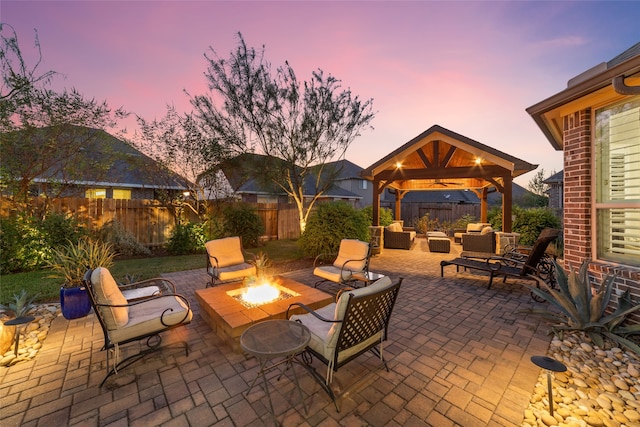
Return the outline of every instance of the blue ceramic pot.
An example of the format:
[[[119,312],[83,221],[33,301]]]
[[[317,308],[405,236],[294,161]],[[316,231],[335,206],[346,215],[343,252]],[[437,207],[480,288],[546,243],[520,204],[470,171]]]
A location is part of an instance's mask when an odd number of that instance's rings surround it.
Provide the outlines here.
[[[60,288],[60,296],[61,310],[64,317],[69,320],[86,316],[91,309],[90,299],[87,291],[85,287],[75,287],[71,288]]]

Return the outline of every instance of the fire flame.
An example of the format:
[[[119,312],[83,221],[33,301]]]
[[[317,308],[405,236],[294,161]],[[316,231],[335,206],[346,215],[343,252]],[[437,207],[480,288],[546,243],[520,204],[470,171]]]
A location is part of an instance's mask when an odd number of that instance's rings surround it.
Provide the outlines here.
[[[277,299],[280,295],[280,290],[268,283],[264,283],[262,284],[248,287],[242,294],[242,299],[247,302],[251,304],[259,305],[268,303]]]

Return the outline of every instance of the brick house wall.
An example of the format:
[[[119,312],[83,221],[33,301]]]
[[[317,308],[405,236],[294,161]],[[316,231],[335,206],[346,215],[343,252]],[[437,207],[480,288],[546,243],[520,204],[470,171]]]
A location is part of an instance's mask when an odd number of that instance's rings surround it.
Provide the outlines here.
[[[640,257],[632,251],[638,237],[630,222],[614,230],[614,211],[629,206],[629,221],[634,221],[640,205],[632,199],[628,199],[618,207],[606,197],[598,204],[596,191],[601,181],[605,191],[612,191],[605,179],[610,177],[594,175],[598,161],[595,140],[595,133],[599,124],[595,122],[595,113],[602,108],[603,116],[603,128],[611,129],[605,115],[629,101],[635,104],[640,94],[640,42],[635,44],[609,61],[600,63],[569,80],[565,89],[537,103],[526,109],[554,148],[564,153],[564,216],[563,220],[564,236],[564,252],[563,269],[576,271],[584,261],[589,261],[589,272],[593,286],[598,285],[607,274],[615,274],[616,278],[610,309],[614,308],[619,302],[617,296],[630,289],[634,305],[640,301]],[[603,173],[610,173],[612,162],[608,158],[603,161]],[[613,245],[626,245],[618,248],[625,248],[624,255],[613,255]],[[636,178],[633,168],[629,166],[622,176]],[[602,246],[601,251],[607,260],[598,259],[597,244]],[[636,323],[640,323],[640,311],[631,316]],[[597,224],[596,213],[603,218],[603,224]],[[622,229],[627,234],[611,237]],[[636,133],[629,133],[626,138],[635,138]],[[602,208],[602,213],[595,211],[598,205]],[[608,139],[604,137],[602,143],[608,143]],[[628,116],[629,121],[636,116]],[[638,128],[631,126],[633,132]],[[603,147],[604,153],[609,148]]]
[[[591,110],[587,109],[563,117],[564,158],[564,231],[564,259],[566,268],[578,268],[583,260],[590,257],[591,249],[591,165],[592,151],[591,142]]]
[[[593,145],[591,141],[591,109],[588,108],[563,117],[564,159],[564,267],[567,271],[571,269],[578,270],[584,260],[593,258],[592,253],[591,203],[595,191],[592,187],[592,171]],[[608,274],[616,274],[619,289],[624,290],[630,287],[632,296],[636,299],[640,298],[640,268],[594,260],[589,267],[592,278],[598,283]],[[636,320],[640,320],[639,316],[634,316]]]
[[[592,140],[592,118],[591,109],[588,108],[563,117],[564,161],[564,266],[566,271],[573,269],[577,271],[584,260],[592,258],[592,200],[595,190],[592,186],[592,163],[594,159]],[[630,288],[633,300],[640,300],[640,268],[597,260],[591,263],[589,268],[591,276],[595,279],[594,285],[598,284],[608,274],[614,274],[618,276],[616,282],[620,292]],[[640,321],[640,313],[631,317],[636,321]],[[613,296],[614,305],[617,299]]]

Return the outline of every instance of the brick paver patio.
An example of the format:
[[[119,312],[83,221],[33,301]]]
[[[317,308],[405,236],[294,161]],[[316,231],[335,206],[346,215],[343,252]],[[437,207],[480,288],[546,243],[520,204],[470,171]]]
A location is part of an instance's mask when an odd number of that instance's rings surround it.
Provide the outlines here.
[[[550,341],[546,326],[534,318],[519,314],[518,310],[536,305],[523,287],[511,281],[495,283],[491,290],[486,290],[487,278],[465,273],[456,274],[453,266],[441,279],[439,262],[456,254],[429,253],[425,239],[419,239],[411,251],[386,249],[371,261],[371,270],[404,279],[389,329],[389,340],[384,344],[390,372],[386,372],[373,355],[364,355],[339,369],[334,377],[333,387],[341,393],[339,414],[325,392],[302,368],[296,367],[309,413],[305,414],[293,383],[286,375],[276,383],[276,371],[271,379],[273,404],[279,420],[285,426],[307,425],[312,426],[511,426],[520,425],[540,370],[530,362],[530,356],[546,353]],[[105,353],[100,351],[103,341],[102,332],[93,315],[72,321],[59,317],[55,319],[43,347],[35,359],[7,368],[0,368],[0,417],[2,426],[239,426],[271,425],[266,394],[258,385],[245,398],[244,393],[257,373],[258,363],[253,357],[235,353],[214,334],[200,316],[193,291],[204,287],[208,279],[204,269],[165,275],[175,281],[180,292],[190,299],[195,315],[190,325],[165,334],[164,341],[186,339],[192,348],[189,357],[177,349],[159,352],[113,376],[102,388],[98,387],[105,374]],[[290,277],[307,284],[315,282],[309,270],[288,273]],[[325,366],[315,361],[320,373],[324,373]]]

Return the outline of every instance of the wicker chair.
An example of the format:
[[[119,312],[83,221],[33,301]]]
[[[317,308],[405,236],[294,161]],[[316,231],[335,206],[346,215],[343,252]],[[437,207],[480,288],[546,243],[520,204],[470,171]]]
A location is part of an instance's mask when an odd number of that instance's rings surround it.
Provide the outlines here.
[[[395,223],[384,228],[383,236],[384,248],[395,249],[403,249],[410,250],[416,237],[416,233],[414,229],[409,227],[403,227],[399,224]]]
[[[383,355],[383,343],[387,338],[389,320],[403,279],[401,278],[394,285],[389,277],[385,276],[369,286],[357,289],[347,290],[339,294],[336,302],[315,311],[300,303],[292,303],[286,313],[288,319],[299,322],[308,327],[311,333],[311,338],[303,358],[305,366],[322,386],[332,399],[337,411],[339,412],[336,396],[331,387],[333,372],[350,361],[369,350],[379,357],[388,372],[388,368]],[[327,372],[324,378],[311,366],[312,355],[327,365]],[[290,310],[301,307],[307,314],[290,315]]]
[[[461,238],[462,242],[462,251],[476,252],[492,254],[495,254],[496,250],[496,242],[495,233],[491,227],[488,226],[483,228],[481,232],[463,233]]]

